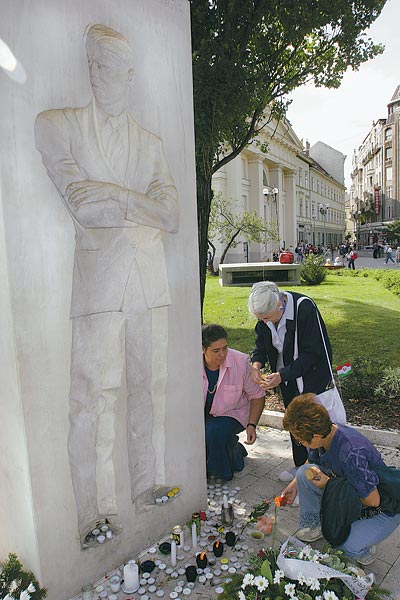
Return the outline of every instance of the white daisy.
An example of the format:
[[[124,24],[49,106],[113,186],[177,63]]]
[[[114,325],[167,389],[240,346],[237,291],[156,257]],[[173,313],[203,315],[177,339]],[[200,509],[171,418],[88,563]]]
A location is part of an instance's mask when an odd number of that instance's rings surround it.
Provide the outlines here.
[[[307,578],[306,585],[308,585],[309,586],[311,590],[316,591],[320,590],[320,583],[318,579],[313,578],[309,577],[311,578]]]
[[[19,600],[30,600],[30,596],[31,597],[28,591],[27,590],[23,590],[20,595]]]
[[[256,576],[254,580],[254,585],[256,585],[258,590],[258,591],[263,592],[269,585],[269,580],[262,576]]]
[[[282,570],[276,570],[274,574],[273,583],[278,584],[279,584],[282,578],[284,578],[284,571]]]
[[[294,584],[292,583],[288,583],[287,585],[286,583],[284,590],[287,596],[288,596],[292,598],[294,597],[296,590],[296,588]]]
[[[238,594],[238,599],[241,600],[246,600],[246,598],[244,592],[240,590]]]
[[[306,578],[301,572],[298,576],[298,580],[300,585],[304,585],[306,582]]]
[[[18,586],[16,581],[14,580],[13,580],[10,586],[10,592],[12,593],[16,590]]]
[[[336,594],[332,591],[328,591],[330,590],[323,592],[323,596],[324,600],[339,600]]]
[[[36,591],[36,589],[34,585],[32,584],[34,583],[30,583],[27,589],[28,592],[32,594],[32,593]]]
[[[249,585],[253,585],[254,583],[254,575],[248,573],[244,576],[241,588],[244,589]]]

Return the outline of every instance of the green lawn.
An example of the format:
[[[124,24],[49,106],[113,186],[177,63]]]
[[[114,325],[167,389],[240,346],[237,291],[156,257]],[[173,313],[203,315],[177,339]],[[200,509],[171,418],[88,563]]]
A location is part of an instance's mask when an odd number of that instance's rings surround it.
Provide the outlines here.
[[[371,277],[357,276],[340,276],[333,274],[328,274],[325,282],[317,286],[285,286],[285,289],[303,293],[311,297],[317,304],[325,321],[333,348],[333,362],[335,366],[351,360],[356,356],[379,356],[387,359],[388,365],[398,366],[400,347],[400,297],[387,290],[376,280]],[[247,353],[253,349],[255,319],[248,314],[247,301],[250,287],[220,287],[217,277],[208,276],[207,281],[203,315],[204,323],[217,322],[227,329],[230,346]]]

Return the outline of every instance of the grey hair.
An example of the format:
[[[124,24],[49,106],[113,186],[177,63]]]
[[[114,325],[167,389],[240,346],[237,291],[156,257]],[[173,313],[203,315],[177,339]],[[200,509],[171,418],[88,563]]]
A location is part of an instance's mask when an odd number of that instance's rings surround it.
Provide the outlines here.
[[[86,28],[86,46],[89,54],[88,42],[91,40],[95,43],[103,47],[121,61],[129,68],[132,68],[134,63],[134,57],[132,49],[129,44],[128,40],[120,33],[102,24],[94,24]]]
[[[258,282],[253,285],[248,299],[248,306],[249,312],[256,316],[258,318],[259,315],[266,314],[276,309],[278,305],[281,295],[279,289],[276,284],[270,281],[261,281],[263,282]]]

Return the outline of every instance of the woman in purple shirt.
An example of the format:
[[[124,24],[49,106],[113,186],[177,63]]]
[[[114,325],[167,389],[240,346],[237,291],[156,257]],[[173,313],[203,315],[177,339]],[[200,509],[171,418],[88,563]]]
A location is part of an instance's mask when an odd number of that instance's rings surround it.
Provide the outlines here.
[[[309,457],[308,462],[298,469],[295,479],[284,489],[283,494],[290,506],[298,493],[300,506],[299,517],[299,529],[295,535],[303,541],[312,542],[322,537],[321,524],[321,505],[325,486],[332,477],[341,477],[351,484],[363,507],[369,507],[370,518],[352,521],[349,535],[339,547],[346,555],[353,558],[363,565],[367,565],[373,562],[376,556],[376,545],[388,537],[400,525],[400,514],[390,515],[380,512],[381,497],[378,488],[379,478],[374,468],[386,467],[379,452],[369,440],[359,432],[347,426],[332,423],[328,413],[324,407],[316,402],[314,394],[303,394],[293,399],[286,410],[283,422],[284,429],[288,430],[297,441],[308,449]],[[316,474],[315,478],[310,480],[310,467]]]

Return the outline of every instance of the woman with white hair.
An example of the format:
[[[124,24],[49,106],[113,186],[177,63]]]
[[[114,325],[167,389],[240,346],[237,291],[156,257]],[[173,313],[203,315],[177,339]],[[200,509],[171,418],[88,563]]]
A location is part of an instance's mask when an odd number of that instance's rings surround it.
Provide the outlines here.
[[[286,408],[294,397],[302,393],[311,392],[318,395],[332,386],[332,372],[331,367],[332,353],[331,346],[325,325],[316,305],[311,298],[299,293],[280,290],[273,282],[263,281],[253,285],[248,301],[248,309],[258,320],[255,328],[256,336],[255,347],[252,354],[252,380],[268,391],[279,386]],[[292,450],[295,467],[289,471],[283,471],[279,477],[281,481],[289,482],[294,478],[297,468],[307,461],[307,451],[292,438]],[[271,372],[266,376],[262,377],[260,370],[268,362]]]

